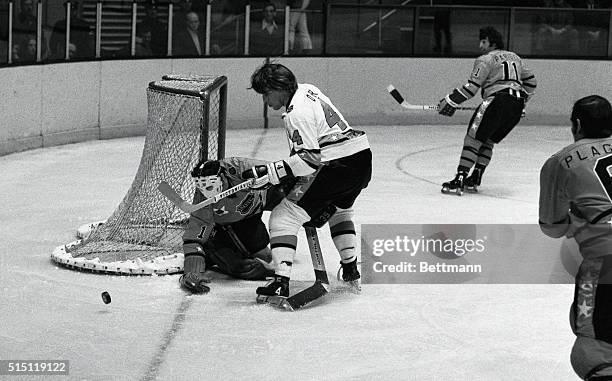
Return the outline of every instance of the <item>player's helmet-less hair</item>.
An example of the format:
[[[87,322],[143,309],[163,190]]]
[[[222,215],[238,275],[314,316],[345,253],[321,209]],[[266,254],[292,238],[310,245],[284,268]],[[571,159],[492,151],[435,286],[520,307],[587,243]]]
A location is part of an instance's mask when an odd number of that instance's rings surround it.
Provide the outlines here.
[[[256,70],[251,77],[251,88],[260,94],[265,94],[271,90],[286,91],[292,93],[296,91],[298,85],[295,75],[288,68],[281,64],[267,63]]]
[[[490,44],[493,45],[493,44],[499,49],[504,49],[504,44],[503,39],[501,33],[494,28],[490,26],[479,29],[479,40],[488,39]]]
[[[609,101],[605,98],[598,95],[591,95],[582,98],[575,102],[570,119],[574,124],[579,119],[582,133],[588,138],[602,138],[612,136],[612,107]]]

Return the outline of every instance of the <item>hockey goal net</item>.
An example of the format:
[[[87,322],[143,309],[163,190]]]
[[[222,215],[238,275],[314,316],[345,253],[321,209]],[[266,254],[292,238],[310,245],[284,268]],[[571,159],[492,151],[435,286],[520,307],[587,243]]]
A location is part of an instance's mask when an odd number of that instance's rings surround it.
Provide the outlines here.
[[[166,274],[179,272],[183,270],[182,237],[189,216],[176,207],[156,189],[161,180],[168,182],[185,199],[192,199],[196,187],[189,173],[201,158],[215,159],[224,157],[227,81],[225,76],[196,76],[166,75],[160,81],[150,82],[147,91],[148,112],[146,138],[138,170],[130,188],[120,204],[107,220],[90,224],[85,229],[79,228],[81,239],[55,249],[51,256],[53,261],[67,267],[107,273],[128,274]]]

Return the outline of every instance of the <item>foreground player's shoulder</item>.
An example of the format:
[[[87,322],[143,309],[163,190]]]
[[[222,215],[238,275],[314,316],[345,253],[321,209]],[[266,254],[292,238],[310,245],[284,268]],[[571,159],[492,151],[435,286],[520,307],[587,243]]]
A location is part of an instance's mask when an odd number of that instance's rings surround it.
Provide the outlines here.
[[[475,62],[475,66],[480,65],[491,65],[491,64],[495,59],[495,55],[493,54],[497,51],[493,51],[484,54],[476,58]]]
[[[602,147],[601,141],[593,140],[580,140],[563,148],[554,154],[548,159],[547,163],[550,162],[549,167],[553,167],[553,161],[559,169],[565,170],[569,170],[578,166],[585,165],[595,159],[599,158],[604,154],[608,154],[612,153],[612,145],[608,144],[606,147]]]
[[[313,113],[320,108],[319,103],[319,90],[314,85],[306,84],[299,84],[297,90],[291,100],[283,117],[288,119],[290,121],[309,120],[313,118]]]
[[[547,161],[556,162],[558,163],[562,161],[565,156],[566,156],[575,149],[576,145],[576,143],[571,143],[573,144],[568,145],[551,155]]]
[[[483,81],[487,76],[491,68],[493,62],[494,62],[493,58],[490,53],[482,55],[475,59],[471,74],[470,75],[470,79],[479,83]]]

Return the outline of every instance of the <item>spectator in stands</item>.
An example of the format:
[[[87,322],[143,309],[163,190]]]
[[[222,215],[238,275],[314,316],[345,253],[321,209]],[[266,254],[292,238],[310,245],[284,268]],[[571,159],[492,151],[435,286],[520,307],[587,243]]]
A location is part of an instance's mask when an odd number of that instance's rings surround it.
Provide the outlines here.
[[[180,28],[174,33],[173,44],[173,55],[192,56],[200,56],[204,54],[204,37],[200,27],[200,22],[198,14],[190,11],[185,14],[186,27]]]
[[[136,37],[135,56],[142,57],[146,57],[153,56],[152,41],[152,37],[153,33],[151,29],[147,26],[141,26],[136,32]]]
[[[75,44],[73,43],[69,43],[69,60],[71,60],[75,58],[76,56],[77,49]]]
[[[37,40],[35,35],[27,35],[23,40],[22,38],[19,47],[19,51],[18,58],[14,58],[15,62],[35,62],[37,57],[36,58],[37,46]]]
[[[8,27],[0,28],[0,63],[6,63],[8,55],[8,29]],[[3,14],[2,15],[0,11],[0,25],[8,25],[8,14]]]
[[[313,48],[311,39],[309,34],[307,21],[306,10],[310,4],[310,0],[290,0],[286,3],[291,7],[290,13],[289,30],[289,51],[296,54],[302,53],[306,53]]]
[[[150,48],[154,56],[167,56],[167,26],[159,20],[157,5],[154,1],[145,4],[145,9],[146,15],[137,25],[137,35],[140,29],[145,29],[146,33],[150,33]]]
[[[71,11],[70,18],[70,42],[74,47],[72,54],[72,58],[93,58],[94,54],[94,37],[95,33],[92,25],[91,25],[81,17],[81,8],[78,1],[70,2]],[[53,28],[50,39],[50,45],[51,57],[57,59],[65,59],[66,18],[56,22]],[[65,7],[69,4],[66,2],[63,6]]]
[[[263,8],[263,19],[260,26],[255,24],[251,31],[251,36],[250,45],[251,49],[250,53],[254,55],[277,56],[283,54],[284,40],[284,32],[278,25],[276,21],[276,7],[272,2],[267,2]]]
[[[546,13],[540,20],[540,25],[536,33],[535,48],[535,53],[546,54],[578,54],[578,32],[573,23],[573,15],[571,11],[551,10]],[[545,6],[549,8],[571,8],[571,5],[565,0],[545,0]]]
[[[574,4],[576,8],[597,9],[605,9],[610,7],[610,1],[608,0],[582,0],[578,2],[575,2]]]
[[[27,33],[36,34],[37,21],[36,14],[34,7],[34,0],[22,0],[20,4],[20,8],[15,17],[13,28],[14,33]]]
[[[14,63],[15,62],[21,62],[21,52],[20,54],[21,48],[21,43],[17,41],[14,41],[11,50],[11,57]]]
[[[244,50],[244,45],[243,40],[244,34],[241,30],[240,25],[244,23],[245,7],[249,2],[245,0],[221,0],[213,13],[211,36],[211,53],[217,55],[238,54],[242,54]]]
[[[18,60],[22,62],[35,61],[36,59],[36,54],[32,57],[27,58],[27,47],[29,43],[30,36],[37,36],[37,19],[33,0],[22,0],[18,11],[15,15],[13,23],[13,43],[19,45],[17,49],[20,58],[13,56],[13,60],[17,61]],[[15,54],[15,49],[12,50]]]
[[[594,12],[584,11],[576,14],[576,24],[579,29],[581,49],[581,54],[593,56],[605,56],[607,52],[607,42],[609,15],[601,12]],[[584,0],[575,4],[577,8],[585,9],[589,10],[604,9],[609,7],[609,2],[601,0]]]
[[[446,54],[452,53],[452,38],[450,28],[450,23],[451,9],[440,9],[436,8],[434,12],[434,26],[433,24],[434,32],[435,44],[434,48],[434,52],[438,53],[442,52]],[[445,41],[445,45],[442,47],[442,34],[444,34]]]

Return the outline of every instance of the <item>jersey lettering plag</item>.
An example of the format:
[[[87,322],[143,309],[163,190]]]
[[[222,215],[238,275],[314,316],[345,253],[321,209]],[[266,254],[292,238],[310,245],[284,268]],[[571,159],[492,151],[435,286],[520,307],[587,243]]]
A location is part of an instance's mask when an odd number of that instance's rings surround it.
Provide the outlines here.
[[[566,218],[571,206],[573,213],[581,216],[590,224],[578,229],[574,237],[579,245],[584,257],[596,257],[612,253],[612,226],[610,222],[612,218],[612,179],[611,175],[612,165],[612,137],[601,139],[582,139],[566,147],[548,159],[541,171],[540,198],[540,222],[546,224],[558,223]]]

